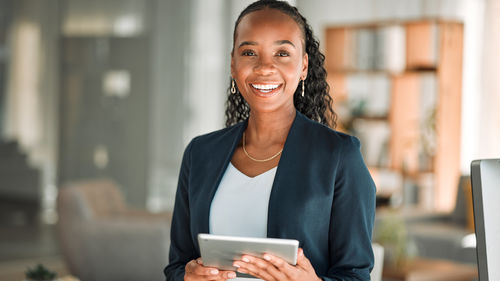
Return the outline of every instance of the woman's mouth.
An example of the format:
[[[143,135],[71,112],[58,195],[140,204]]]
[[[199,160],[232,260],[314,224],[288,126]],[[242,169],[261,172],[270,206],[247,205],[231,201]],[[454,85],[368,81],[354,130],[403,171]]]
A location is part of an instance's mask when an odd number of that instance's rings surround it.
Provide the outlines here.
[[[273,83],[259,84],[255,83],[257,84],[250,84],[256,94],[263,97],[268,97],[272,96],[277,93],[280,88],[281,88],[282,84],[277,83]]]

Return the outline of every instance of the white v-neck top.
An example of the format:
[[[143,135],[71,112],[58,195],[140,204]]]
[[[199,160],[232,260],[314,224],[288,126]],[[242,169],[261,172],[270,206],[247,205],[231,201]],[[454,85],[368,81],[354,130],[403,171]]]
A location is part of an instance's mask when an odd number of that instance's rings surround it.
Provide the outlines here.
[[[244,236],[249,237],[258,237],[263,238],[267,237],[267,225],[268,207],[270,195],[277,167],[275,167],[261,174],[254,177],[250,177],[242,173],[230,163],[229,163],[211,204],[209,220],[209,225],[210,233],[220,235]]]
[[[261,174],[254,177],[250,177],[244,174],[230,163],[229,163],[211,204],[209,219],[210,234],[239,236],[264,238],[267,237],[267,223],[269,199],[277,167],[275,167]],[[230,280],[236,281],[251,280],[257,281],[262,279],[260,279],[238,277]]]

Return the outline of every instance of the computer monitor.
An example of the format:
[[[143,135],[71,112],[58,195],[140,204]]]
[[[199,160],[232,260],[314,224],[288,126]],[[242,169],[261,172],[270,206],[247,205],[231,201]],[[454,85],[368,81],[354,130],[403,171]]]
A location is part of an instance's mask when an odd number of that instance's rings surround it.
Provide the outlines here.
[[[500,280],[500,159],[487,159],[483,160],[476,160],[471,163],[471,172],[475,225],[475,229],[477,244],[477,254],[479,277],[480,281],[493,281]]]

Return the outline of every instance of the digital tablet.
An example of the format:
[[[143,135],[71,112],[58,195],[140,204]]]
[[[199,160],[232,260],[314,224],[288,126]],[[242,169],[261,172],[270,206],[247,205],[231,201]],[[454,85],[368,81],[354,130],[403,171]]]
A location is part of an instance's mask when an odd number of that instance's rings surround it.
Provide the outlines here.
[[[264,253],[268,253],[283,259],[290,264],[295,265],[297,261],[297,254],[299,243],[297,240],[288,239],[266,238],[257,238],[230,236],[226,236],[207,234],[198,234],[198,239],[203,265],[218,268],[222,270],[231,270],[235,271],[236,269],[233,265],[233,261],[241,259],[242,255],[246,254],[258,257],[262,257]]]

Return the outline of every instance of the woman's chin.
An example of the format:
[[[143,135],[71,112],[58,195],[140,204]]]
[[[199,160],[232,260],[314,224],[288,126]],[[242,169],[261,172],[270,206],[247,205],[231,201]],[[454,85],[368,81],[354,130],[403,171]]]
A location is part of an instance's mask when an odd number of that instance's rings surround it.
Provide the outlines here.
[[[291,107],[293,111],[295,110],[293,104],[289,105],[286,101],[280,100],[275,100],[272,102],[269,100],[262,100],[262,98],[259,102],[259,100],[254,100],[251,102],[249,104],[251,112],[256,113],[271,113],[284,112],[289,111]]]

